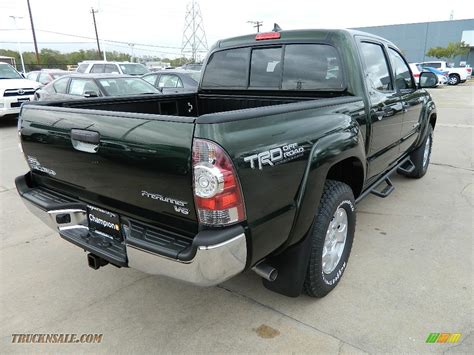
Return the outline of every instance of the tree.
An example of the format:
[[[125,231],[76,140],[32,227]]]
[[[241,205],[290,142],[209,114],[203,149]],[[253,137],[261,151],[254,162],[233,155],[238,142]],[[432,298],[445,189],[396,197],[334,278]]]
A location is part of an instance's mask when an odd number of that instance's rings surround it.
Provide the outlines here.
[[[445,47],[433,47],[429,49],[425,54],[430,57],[434,57],[438,59],[452,59],[457,56],[467,54],[470,50],[468,45],[463,41],[459,42],[451,42]]]

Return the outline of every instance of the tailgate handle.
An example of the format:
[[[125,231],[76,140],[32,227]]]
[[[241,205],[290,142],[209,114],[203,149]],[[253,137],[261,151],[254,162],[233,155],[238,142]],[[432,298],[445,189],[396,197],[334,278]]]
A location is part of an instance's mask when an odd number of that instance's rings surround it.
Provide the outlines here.
[[[73,147],[77,150],[89,153],[97,153],[99,147],[100,139],[100,134],[97,132],[85,130],[75,129],[71,129],[71,140]]]

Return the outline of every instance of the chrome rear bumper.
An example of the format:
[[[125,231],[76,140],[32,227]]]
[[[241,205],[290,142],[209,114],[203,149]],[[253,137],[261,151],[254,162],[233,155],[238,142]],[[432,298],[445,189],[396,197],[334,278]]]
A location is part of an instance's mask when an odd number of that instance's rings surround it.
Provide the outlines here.
[[[235,226],[218,230],[199,232],[192,241],[193,253],[187,261],[168,257],[138,246],[127,239],[127,233],[123,233],[125,238],[122,244],[125,263],[118,263],[111,258],[107,261],[122,266],[128,266],[146,273],[157,275],[161,275],[180,280],[199,286],[210,286],[218,284],[236,275],[245,269],[247,258],[247,246],[245,233],[242,226]],[[19,177],[16,182],[17,189],[25,204],[31,212],[67,240],[94,254],[98,253],[97,248],[92,248],[87,237],[90,232],[88,226],[86,205],[81,209],[79,201],[69,201],[62,206],[56,204],[54,209],[45,208],[44,204],[40,205],[37,200],[31,198],[28,192],[35,189],[27,187],[26,182]],[[108,253],[98,255],[107,260]],[[74,236],[74,242],[70,237]],[[84,237],[84,243],[80,236]]]

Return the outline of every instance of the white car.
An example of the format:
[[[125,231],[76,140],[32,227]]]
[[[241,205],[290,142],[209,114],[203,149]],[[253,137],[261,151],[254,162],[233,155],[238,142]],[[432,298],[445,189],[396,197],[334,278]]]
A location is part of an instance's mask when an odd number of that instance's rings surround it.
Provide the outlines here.
[[[416,85],[420,84],[419,83],[419,79],[421,72],[425,72],[429,71],[432,72],[437,75],[438,79],[438,81],[437,86],[444,85],[446,85],[448,81],[448,77],[439,73],[439,71],[435,73],[435,72],[428,69],[423,69],[422,65],[418,63],[409,63],[409,65],[414,77]]]
[[[93,73],[97,74],[101,73],[116,74],[121,74],[141,76],[150,72],[144,65],[139,63],[121,62],[114,62],[94,60],[85,61],[78,63],[78,67],[76,71],[79,73],[86,74]]]
[[[39,88],[40,84],[31,80],[24,79],[22,75],[9,64],[0,62],[0,118],[9,115],[17,115],[20,111],[21,103],[33,100],[35,91]]]

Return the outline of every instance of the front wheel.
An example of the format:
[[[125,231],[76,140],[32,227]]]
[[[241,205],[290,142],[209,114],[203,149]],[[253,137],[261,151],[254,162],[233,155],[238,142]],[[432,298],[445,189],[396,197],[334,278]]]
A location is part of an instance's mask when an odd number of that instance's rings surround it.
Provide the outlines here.
[[[339,282],[347,265],[348,260],[352,246],[354,236],[356,219],[354,198],[352,190],[347,184],[338,181],[328,180],[325,183],[324,189],[311,233],[312,242],[310,258],[306,274],[304,285],[304,290],[307,295],[314,297],[323,297],[333,290]]]

